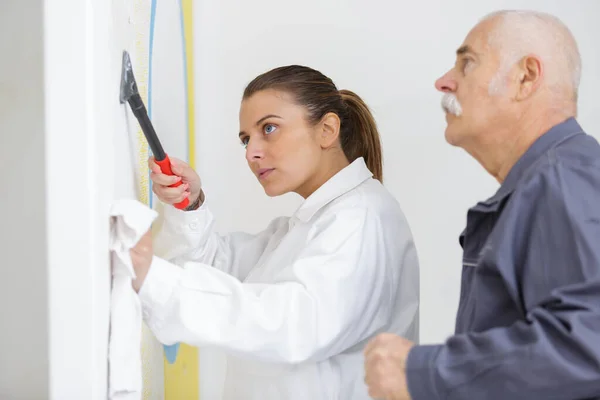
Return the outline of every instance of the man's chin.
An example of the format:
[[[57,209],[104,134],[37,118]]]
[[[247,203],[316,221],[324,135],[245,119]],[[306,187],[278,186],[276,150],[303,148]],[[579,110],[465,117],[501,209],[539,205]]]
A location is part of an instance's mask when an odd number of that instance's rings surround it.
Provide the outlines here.
[[[460,140],[460,133],[453,124],[449,123],[448,124],[445,131],[445,139],[447,143],[453,146],[459,146]]]

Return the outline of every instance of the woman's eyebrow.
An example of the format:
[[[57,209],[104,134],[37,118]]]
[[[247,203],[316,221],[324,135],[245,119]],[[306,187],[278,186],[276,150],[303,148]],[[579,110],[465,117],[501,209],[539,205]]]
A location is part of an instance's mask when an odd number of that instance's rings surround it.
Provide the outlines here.
[[[259,119],[255,124],[256,126],[260,125],[260,123],[269,118],[276,118],[281,119],[283,118],[279,116],[274,114],[268,114]],[[239,138],[247,134],[243,131],[240,131],[239,134]]]

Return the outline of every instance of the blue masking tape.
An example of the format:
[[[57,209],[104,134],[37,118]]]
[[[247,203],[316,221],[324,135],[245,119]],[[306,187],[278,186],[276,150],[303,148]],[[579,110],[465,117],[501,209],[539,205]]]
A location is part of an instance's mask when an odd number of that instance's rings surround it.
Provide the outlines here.
[[[170,365],[171,364],[175,363],[180,345],[180,343],[177,343],[173,345],[163,345],[166,358]]]
[[[148,95],[148,109],[149,119],[152,115],[152,74],[153,70],[152,66],[153,58],[154,34],[157,0],[152,0],[151,5],[150,25],[149,42],[149,62]],[[163,345],[165,356],[167,360],[172,365],[176,360],[179,348],[179,343],[172,345]],[[150,208],[153,208],[153,203],[152,182],[149,178],[149,204]],[[149,170],[147,174],[151,174]],[[151,153],[150,149],[148,153]]]

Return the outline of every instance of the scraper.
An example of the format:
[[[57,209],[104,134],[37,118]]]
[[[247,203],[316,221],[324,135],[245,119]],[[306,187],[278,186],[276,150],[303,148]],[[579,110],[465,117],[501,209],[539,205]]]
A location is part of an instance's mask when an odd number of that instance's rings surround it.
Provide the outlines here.
[[[120,91],[120,104],[128,102],[134,115],[137,119],[140,125],[154,157],[161,170],[164,174],[173,176],[175,175],[172,171],[169,157],[164,151],[151,122],[148,116],[147,110],[139,93],[133,72],[130,57],[127,51],[123,51],[122,68]],[[183,201],[173,205],[179,209],[185,209],[189,204],[189,199],[185,198]],[[181,180],[169,186],[176,187],[182,184]]]

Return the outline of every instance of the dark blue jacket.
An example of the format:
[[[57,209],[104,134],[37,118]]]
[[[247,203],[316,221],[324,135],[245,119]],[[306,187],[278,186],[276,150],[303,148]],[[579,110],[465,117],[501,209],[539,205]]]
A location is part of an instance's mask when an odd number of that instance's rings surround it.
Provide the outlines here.
[[[459,238],[463,251],[462,284],[455,334],[442,345],[415,346],[410,353],[406,365],[408,386],[413,400],[459,399],[470,400],[568,400],[600,398],[600,147],[595,139],[585,133],[575,119],[571,118],[553,128],[537,140],[514,166],[494,196],[468,210],[466,228]]]

